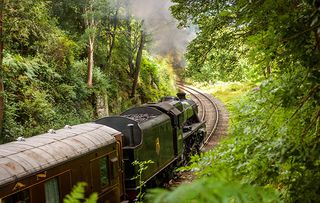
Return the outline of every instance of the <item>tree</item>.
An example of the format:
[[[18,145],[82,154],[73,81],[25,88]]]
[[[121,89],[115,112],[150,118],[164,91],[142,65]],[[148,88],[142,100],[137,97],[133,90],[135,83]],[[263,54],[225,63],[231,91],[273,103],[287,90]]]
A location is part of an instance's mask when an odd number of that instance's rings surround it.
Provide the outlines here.
[[[111,59],[113,49],[115,45],[115,40],[116,32],[118,24],[118,17],[119,3],[115,3],[114,1],[104,0],[91,0],[71,1],[67,1],[62,0],[53,2],[53,13],[59,17],[60,23],[63,27],[63,28],[71,31],[79,41],[79,43],[84,43],[86,48],[86,54],[88,62],[87,67],[87,85],[92,88],[93,84],[93,68],[95,64],[95,52],[97,48],[99,41],[102,41],[104,37],[108,38],[109,34],[111,37],[106,42],[103,46],[108,47],[104,59],[108,64]],[[84,41],[80,41],[79,38],[85,39]],[[114,16],[111,22],[110,16]]]
[[[316,34],[319,24],[318,18],[319,13],[311,1],[304,2],[300,4],[296,1],[247,1],[243,0],[233,1],[199,1],[173,0],[175,4],[171,7],[172,11],[176,18],[180,20],[180,26],[187,26],[191,24],[195,24],[199,27],[198,35],[194,41],[189,46],[189,55],[190,69],[201,72],[201,69],[206,62],[221,60],[213,56],[213,58],[211,53],[217,52],[221,49],[236,50],[243,53],[240,58],[245,59],[250,63],[255,65],[255,72],[259,75],[269,77],[271,73],[272,75],[289,70],[286,65],[294,61],[299,61],[306,66],[314,66],[314,60],[311,59],[317,56],[317,52],[311,51],[312,47],[316,47]]]
[[[142,52],[144,47],[146,35],[144,31],[142,30],[141,29],[140,40],[139,47],[137,53],[135,66],[133,76],[133,81],[131,93],[131,95],[132,99],[135,95],[138,82],[138,79],[140,74],[141,64],[142,56]]]
[[[1,132],[4,124],[5,108],[5,97],[6,93],[4,84],[7,79],[5,76],[8,71],[4,67],[3,61],[4,57],[4,48],[6,48],[6,53],[18,53],[22,55],[33,55],[39,47],[40,42],[46,38],[48,33],[50,33],[52,28],[53,23],[48,18],[46,6],[48,5],[45,2],[36,0],[32,2],[23,0],[19,1],[9,1],[1,0],[0,3],[0,73],[1,71],[0,78],[0,132]]]
[[[84,20],[87,33],[88,41],[87,47],[88,61],[87,70],[88,68],[87,79],[87,84],[90,88],[92,85],[92,78],[94,62],[94,47],[96,31],[97,21],[95,18],[94,11],[95,10],[94,6],[95,0],[87,0],[86,3],[84,10]]]
[[[129,67],[128,74],[131,79],[132,79],[132,83],[130,96],[131,98],[135,97],[141,66],[142,54],[146,41],[146,33],[143,29],[144,20],[135,20],[132,15],[130,10],[129,1],[126,1],[126,19],[125,23],[126,27],[125,36],[127,44],[126,46],[127,48],[126,54],[127,52],[128,66]]]
[[[113,12],[115,13],[111,14],[108,20],[106,32],[108,37],[108,48],[107,55],[106,59],[109,67],[112,63],[112,53],[116,43],[116,37],[119,24],[119,15],[120,3],[118,2],[117,1],[116,6]]]

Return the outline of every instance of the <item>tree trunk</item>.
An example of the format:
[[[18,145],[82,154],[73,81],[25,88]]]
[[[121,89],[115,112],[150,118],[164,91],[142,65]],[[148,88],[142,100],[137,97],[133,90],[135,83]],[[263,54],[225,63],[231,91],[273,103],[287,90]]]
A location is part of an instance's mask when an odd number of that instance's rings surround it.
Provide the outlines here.
[[[134,75],[132,89],[131,93],[131,97],[132,99],[135,95],[136,90],[141,67],[142,53],[145,42],[145,34],[142,30],[141,33],[141,37],[139,47],[136,58],[135,70]]]
[[[115,41],[116,33],[118,25],[118,7],[117,9],[114,16],[113,17],[113,28],[112,32],[110,28],[111,33],[111,37],[108,53],[107,58],[107,62],[108,64],[112,64],[112,52],[115,45]]]
[[[88,73],[87,80],[87,84],[90,88],[93,84],[93,80],[92,82],[93,74],[94,58],[93,56],[94,52],[94,37],[89,37],[88,48],[88,63],[87,67]]]
[[[3,35],[3,18],[4,4],[4,0],[0,0],[0,73],[1,71],[0,78],[0,134],[2,138],[3,121],[4,117],[4,92],[3,73],[3,52],[4,48]]]
[[[87,52],[88,56],[88,60],[87,71],[88,71],[87,78],[87,85],[90,87],[92,87],[93,83],[92,79],[94,62],[94,56],[93,58],[94,52],[94,47],[95,35],[94,30],[96,26],[95,20],[93,16],[94,8],[93,10],[93,5],[95,0],[87,0],[86,3],[85,11],[85,15],[87,15],[85,18],[85,23],[86,29],[92,29],[92,30],[89,34],[88,39],[88,48]],[[90,33],[92,32],[93,30],[93,33]]]
[[[129,16],[127,16],[127,30],[128,46],[128,59],[129,73],[130,77],[133,77],[134,71],[133,55],[132,40],[131,42],[132,33],[132,29],[130,24],[130,20],[131,20]]]

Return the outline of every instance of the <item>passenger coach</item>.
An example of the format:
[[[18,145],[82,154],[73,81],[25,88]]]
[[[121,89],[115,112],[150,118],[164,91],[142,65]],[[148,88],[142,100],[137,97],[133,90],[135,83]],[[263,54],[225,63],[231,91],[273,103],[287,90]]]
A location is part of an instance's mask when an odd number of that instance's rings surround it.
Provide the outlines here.
[[[70,127],[53,132],[36,136],[5,144],[0,146],[0,203],[12,203],[23,202],[34,203],[49,202],[55,203],[62,202],[64,197],[71,192],[72,186],[79,182],[84,182],[88,183],[86,190],[87,196],[93,192],[98,192],[99,196],[99,202],[119,202],[124,191],[123,184],[122,166],[121,133],[111,128],[101,125],[92,123],[88,123]]]

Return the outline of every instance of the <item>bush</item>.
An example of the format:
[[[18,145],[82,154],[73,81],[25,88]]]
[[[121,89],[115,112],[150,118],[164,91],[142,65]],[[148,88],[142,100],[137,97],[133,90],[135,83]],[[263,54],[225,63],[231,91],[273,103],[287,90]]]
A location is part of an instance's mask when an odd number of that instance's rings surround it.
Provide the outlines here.
[[[50,128],[60,128],[67,124],[71,125],[89,121],[93,119],[93,107],[89,99],[94,91],[101,93],[106,91],[107,81],[101,76],[97,70],[95,73],[95,77],[98,84],[95,89],[88,89],[84,80],[83,74],[86,67],[84,62],[80,61],[71,66],[70,70],[61,75],[56,71],[55,67],[50,65],[39,56],[31,58],[24,57],[17,55],[6,54],[4,61],[5,107],[6,108],[4,120],[3,132],[4,142],[10,141],[20,136],[27,137],[46,132]]]
[[[298,202],[305,201],[310,202],[317,201],[320,197],[318,193],[320,182],[319,158],[320,144],[318,141],[319,129],[319,105],[317,101],[317,95],[319,91],[319,86],[312,86],[305,83],[305,78],[304,71],[298,69],[294,74],[296,79],[292,80],[293,75],[285,74],[278,79],[271,79],[263,82],[260,86],[260,90],[255,91],[251,91],[244,97],[236,101],[231,105],[232,123],[229,137],[220,143],[218,147],[200,157],[195,157],[191,168],[198,168],[200,176],[217,176],[221,171],[228,170],[232,170],[232,180],[239,180],[244,183],[266,187],[272,187],[280,191],[282,199],[286,202]]]
[[[141,96],[142,103],[159,100],[161,97],[169,95],[175,95],[174,74],[171,66],[163,59],[157,59],[151,56],[144,52],[144,58],[143,56],[140,78],[140,86],[138,90]]]

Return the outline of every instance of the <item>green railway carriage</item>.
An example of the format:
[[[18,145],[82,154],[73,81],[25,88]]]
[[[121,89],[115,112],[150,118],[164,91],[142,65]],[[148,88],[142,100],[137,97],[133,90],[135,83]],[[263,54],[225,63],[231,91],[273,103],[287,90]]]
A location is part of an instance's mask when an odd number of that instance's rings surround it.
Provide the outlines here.
[[[99,202],[120,202],[120,198],[123,194],[123,180],[121,170],[122,166],[121,161],[121,133],[115,130],[105,126],[92,123],[88,123],[70,127],[70,128],[58,130],[52,133],[48,133],[5,144],[0,146],[0,203],[14,203],[18,202],[33,203],[40,203],[44,202],[57,203],[62,202],[66,194],[70,193],[73,186],[80,181],[87,183],[86,192],[87,195],[97,191],[99,198]]]

